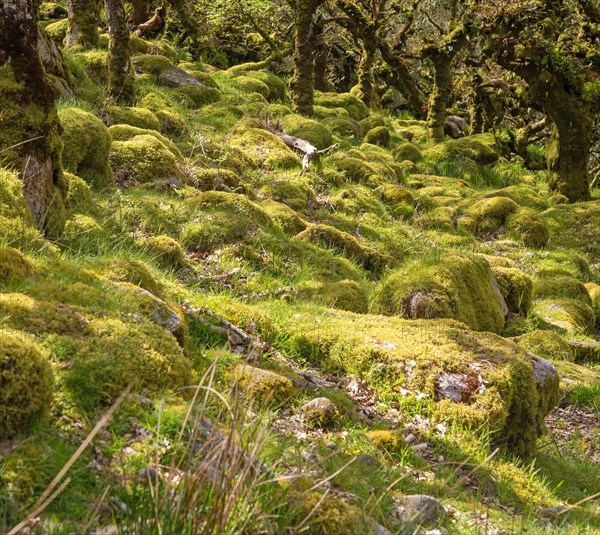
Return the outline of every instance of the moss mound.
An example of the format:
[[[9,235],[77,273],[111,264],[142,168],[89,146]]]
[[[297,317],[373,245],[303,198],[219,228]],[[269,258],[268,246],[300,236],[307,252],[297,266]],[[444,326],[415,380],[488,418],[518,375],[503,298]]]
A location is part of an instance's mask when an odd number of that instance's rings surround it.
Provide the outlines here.
[[[159,297],[163,297],[163,292],[161,284],[159,283],[146,264],[141,261],[132,259],[113,259],[109,260],[100,260],[91,267],[100,274],[109,279],[116,282],[127,282],[140,287]]]
[[[155,130],[155,131],[160,129],[160,124],[158,119],[154,113],[148,109],[140,107],[122,107],[110,106],[104,110],[111,124],[117,124],[128,125],[142,129]]]
[[[343,280],[334,282],[312,282],[302,283],[298,285],[296,295],[298,299],[309,301],[339,309],[362,314],[368,312],[368,298],[366,293],[358,282],[350,280]]]
[[[181,247],[177,241],[165,235],[159,235],[157,236],[153,236],[146,241],[146,246],[149,252],[156,257],[161,266],[168,268],[180,267],[184,262],[184,255]]]
[[[529,311],[532,302],[533,282],[531,278],[521,270],[514,267],[492,266],[492,270],[497,282],[499,288],[510,312],[525,314]]]
[[[393,149],[392,153],[396,161],[400,162],[405,161],[410,161],[416,163],[423,159],[423,155],[420,149],[415,145],[411,143],[405,143]]]
[[[27,430],[47,414],[53,399],[54,389],[54,381],[53,372],[47,357],[38,344],[30,337],[24,333],[4,328],[0,331],[0,408],[0,440],[8,439]]]
[[[20,251],[12,247],[4,247],[0,246],[0,284],[7,282],[14,279],[25,278],[34,272],[33,263]]]
[[[284,203],[272,200],[265,200],[260,205],[275,222],[289,235],[294,235],[306,229],[307,224],[300,216],[297,212]]]
[[[387,127],[383,126],[378,126],[369,130],[364,137],[364,142],[367,143],[377,145],[383,147],[389,147],[391,139],[391,135]]]
[[[68,20],[67,18],[48,24],[45,28],[45,30],[51,39],[58,45],[62,46],[67,34],[68,30]]]
[[[423,151],[423,156],[428,160],[437,162],[446,160],[459,159],[470,159],[480,165],[487,165],[496,163],[499,158],[499,152],[494,134],[486,133],[450,140],[436,145]]]
[[[328,130],[334,134],[343,138],[351,138],[358,140],[362,134],[357,122],[348,118],[335,116],[324,118],[321,122]]]
[[[600,325],[600,285],[593,283],[586,283],[585,286],[589,294],[596,317],[597,326]]]
[[[316,197],[315,193],[307,180],[303,177],[290,176],[286,176],[280,179],[276,179],[271,181],[261,189],[261,192],[272,199],[283,202],[294,210],[304,210],[309,208],[315,201]]]
[[[466,217],[459,220],[459,226],[476,234],[480,235],[484,235],[498,232],[505,223],[509,215],[514,213],[520,208],[514,201],[506,197],[501,196],[499,197],[485,198],[476,202],[471,208],[466,211]]]
[[[68,186],[68,192],[65,201],[65,206],[70,213],[94,213],[97,209],[97,205],[90,187],[81,177],[71,173],[65,172],[63,175]]]
[[[172,94],[177,97],[183,104],[189,108],[199,108],[218,101],[220,100],[222,96],[220,91],[212,87],[203,87],[191,85],[187,85],[182,87],[178,87],[172,90]]]
[[[237,386],[248,400],[259,404],[278,403],[284,402],[292,396],[295,392],[295,387],[291,380],[286,377],[275,372],[247,365],[238,365],[232,373],[232,378]]]
[[[448,255],[443,258],[442,263],[419,260],[413,262],[387,276],[375,290],[371,305],[372,312],[405,317],[415,319],[453,318],[462,321],[475,330],[501,333],[504,327],[504,316],[501,297],[498,290],[494,285],[492,272],[488,263],[483,259],[476,257]]]
[[[349,93],[344,93],[340,94],[334,93],[325,93],[315,92],[315,104],[327,108],[342,108],[346,110],[351,119],[356,121],[360,121],[368,116],[368,110],[362,101]]]
[[[333,141],[331,133],[327,127],[318,122],[301,116],[296,114],[289,114],[283,117],[282,122],[283,129],[285,133],[306,140],[319,149],[324,149],[332,145]]]
[[[107,128],[100,119],[85,111],[77,108],[59,109],[58,115],[63,129],[62,138],[64,145],[62,160],[65,169],[80,176],[95,187],[104,188],[112,184],[113,177],[109,163],[109,157],[111,146],[111,139]]]
[[[514,237],[522,240],[526,246],[536,248],[541,248],[545,246],[549,239],[549,228],[544,218],[537,213],[534,209],[526,208],[521,208],[508,216],[506,223],[506,228],[509,234]]]
[[[366,433],[367,437],[374,447],[382,451],[389,453],[395,453],[397,452],[406,446],[406,442],[401,431],[395,430],[374,430]]]
[[[261,95],[266,99],[270,96],[270,87],[264,82],[255,77],[251,77],[246,75],[241,75],[231,79],[231,84],[240,91],[247,94],[253,93],[257,93]]]
[[[254,167],[258,167],[263,166],[269,169],[277,168],[288,169],[296,167],[300,165],[300,159],[287,147],[283,141],[273,134],[262,128],[246,127],[242,127],[235,132],[229,141],[230,145],[235,148],[239,148],[245,156],[250,159]]]
[[[188,183],[194,187],[202,191],[214,190],[225,191],[235,191],[242,188],[242,184],[238,175],[229,169],[219,168],[195,168],[188,173]]]
[[[342,171],[349,180],[359,182],[368,182],[373,176],[377,175],[377,173],[373,166],[362,159],[341,154],[336,154],[334,158],[331,159],[338,170]]]
[[[383,117],[379,115],[375,114],[367,117],[359,121],[358,123],[362,132],[366,133],[372,129],[379,127],[385,127],[385,121]]]
[[[550,299],[542,299],[535,301],[533,310],[544,323],[551,329],[553,329],[560,333],[576,333],[590,334],[594,332],[596,320],[594,311],[589,304],[576,300],[564,298],[554,298]]]
[[[573,352],[568,342],[555,332],[547,330],[536,330],[520,336],[515,339],[516,342],[527,350],[541,357],[553,360],[562,360],[573,361],[574,357]]]
[[[175,155],[154,135],[136,135],[127,141],[113,141],[110,156],[110,165],[119,181],[134,181],[139,183],[154,182],[170,182],[176,184],[182,183],[183,178],[181,172],[177,166]]]
[[[330,201],[335,207],[336,211],[356,216],[369,213],[382,217],[386,215],[386,209],[378,197],[377,193],[370,188],[362,185],[350,185],[343,188],[330,197]]]
[[[580,301],[591,306],[592,301],[586,287],[582,282],[571,276],[565,275],[541,279],[536,281],[533,290],[534,297],[539,299],[557,297],[566,298]]]
[[[124,124],[117,124],[109,127],[109,133],[113,142],[116,141],[128,141],[137,136],[148,135],[155,137],[159,141],[174,155],[178,158],[182,157],[176,145],[168,138],[159,133],[157,130],[141,128]]]

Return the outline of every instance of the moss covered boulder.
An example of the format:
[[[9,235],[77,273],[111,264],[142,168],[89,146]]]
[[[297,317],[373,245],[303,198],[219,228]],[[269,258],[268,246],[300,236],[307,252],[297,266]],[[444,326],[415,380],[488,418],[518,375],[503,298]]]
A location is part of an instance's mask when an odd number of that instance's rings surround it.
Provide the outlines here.
[[[489,264],[483,259],[466,255],[460,256],[452,254],[444,257],[441,262],[428,260],[417,260],[393,272],[383,280],[374,292],[371,307],[373,312],[400,316],[415,319],[453,318],[462,321],[475,330],[501,333],[504,327],[503,297],[497,287]]]
[[[62,138],[64,145],[62,160],[65,169],[80,176],[97,188],[104,188],[112,184],[113,177],[109,161],[111,145],[111,139],[107,128],[100,119],[85,111],[77,108],[58,109],[59,119],[63,129]]]
[[[360,99],[349,93],[343,93],[339,94],[335,93],[327,93],[315,92],[315,104],[327,108],[342,108],[346,110],[351,119],[356,121],[360,121],[368,116],[368,110],[365,105]]]
[[[423,155],[420,149],[415,145],[411,143],[405,143],[393,149],[392,153],[396,161],[400,162],[407,161],[407,160],[416,163],[423,159]]]
[[[232,379],[234,383],[241,392],[248,400],[262,405],[272,403],[280,403],[289,399],[295,392],[295,387],[292,381],[288,378],[280,374],[270,370],[263,369],[248,365],[239,365],[232,371]]]
[[[324,397],[320,397],[311,400],[305,403],[300,407],[300,411],[304,420],[311,424],[321,427],[328,427],[334,425],[336,421],[339,417],[340,413],[335,403],[328,398]]]
[[[574,354],[568,342],[556,332],[548,330],[535,330],[515,338],[515,340],[518,344],[527,350],[541,357],[552,360],[559,360],[574,361]]]
[[[320,122],[325,126],[334,134],[343,138],[352,138],[357,141],[361,135],[360,127],[356,121],[354,121],[347,117],[339,117],[336,116],[332,117],[327,117]]]
[[[436,145],[423,151],[423,156],[428,160],[437,162],[446,160],[459,159],[469,159],[481,165],[487,165],[492,164],[498,161],[500,154],[494,134],[489,133],[479,134],[451,140]]]
[[[286,146],[284,142],[275,135],[262,128],[252,127],[242,127],[237,129],[229,141],[230,145],[235,148],[239,148],[245,156],[250,159],[254,167],[259,167],[263,166],[269,169],[277,168],[284,169],[288,169],[300,166],[300,158],[295,154]]]
[[[572,299],[564,298],[547,298],[534,301],[533,311],[543,322],[547,327],[555,330],[560,333],[583,334],[590,334],[594,332],[596,321],[596,317],[593,308],[588,304],[584,302]]]
[[[513,267],[495,266],[492,265],[492,270],[497,282],[499,288],[510,312],[526,314],[529,310],[532,304],[533,282],[530,276],[521,270]]]
[[[32,261],[23,253],[19,250],[12,247],[6,247],[0,246],[0,284],[8,282],[12,280],[21,279],[33,274],[35,268]]]
[[[110,106],[105,109],[105,114],[110,124],[119,124],[128,125],[142,129],[156,130],[160,130],[160,124],[158,119],[154,113],[150,110],[142,107],[124,107]]]
[[[324,149],[332,145],[333,141],[331,133],[326,126],[318,122],[301,116],[296,114],[288,114],[282,118],[282,126],[285,133],[306,140],[319,149]]]
[[[373,128],[366,133],[364,137],[364,142],[367,143],[384,147],[389,147],[391,139],[391,134],[387,127],[383,126],[378,126]]]
[[[387,453],[396,453],[407,445],[404,436],[400,430],[374,430],[366,433],[366,436],[375,448]]]
[[[124,141],[114,141],[111,146],[110,157],[110,165],[119,183],[133,183],[164,182],[181,185],[183,181],[183,176],[177,165],[176,156],[155,135],[141,134]]]
[[[549,226],[542,216],[536,210],[529,208],[521,208],[508,216],[506,220],[506,229],[511,237],[521,240],[526,246],[536,248],[541,248],[545,246],[549,239]]]
[[[109,127],[109,134],[112,141],[128,141],[137,136],[148,135],[155,137],[159,141],[174,155],[179,159],[181,159],[181,155],[178,148],[171,140],[154,129],[141,128],[125,124],[116,124]]]
[[[12,438],[18,433],[27,432],[31,426],[43,418],[49,411],[53,399],[54,389],[54,375],[46,352],[36,343],[32,337],[22,332],[9,329],[1,328],[0,336],[0,440]]]
[[[168,236],[162,235],[149,237],[145,244],[148,251],[156,257],[160,265],[167,268],[173,268],[180,267],[184,262],[184,256],[183,251],[178,242]]]
[[[345,279],[338,281],[328,281],[320,282],[314,281],[297,284],[296,292],[296,297],[300,299],[326,305],[335,308],[358,313],[366,313],[368,310],[368,295],[358,282],[351,280]]]

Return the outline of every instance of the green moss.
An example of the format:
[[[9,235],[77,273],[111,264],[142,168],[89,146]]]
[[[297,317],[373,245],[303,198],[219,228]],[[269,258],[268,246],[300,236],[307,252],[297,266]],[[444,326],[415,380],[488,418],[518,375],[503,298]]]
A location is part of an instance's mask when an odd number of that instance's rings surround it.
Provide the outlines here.
[[[47,19],[63,19],[67,17],[68,10],[62,5],[58,3],[54,2],[42,2],[39,6],[38,11],[41,17]]]
[[[505,223],[509,215],[515,213],[520,207],[508,197],[499,197],[485,198],[476,202],[473,206],[466,211],[465,215],[469,218],[459,220],[459,226],[480,235],[484,235],[498,232]]]
[[[268,95],[265,95],[269,101],[282,101],[286,100],[287,92],[287,86],[283,80],[273,73],[261,71],[248,71],[243,74],[247,77],[259,80],[265,84],[268,87],[269,91]]]
[[[159,121],[160,127],[160,131],[164,133],[181,135],[187,131],[188,127],[183,117],[179,111],[172,107],[168,99],[156,92],[149,92],[139,101],[139,105],[152,111]]]
[[[386,263],[390,260],[380,253],[363,245],[353,236],[328,225],[322,224],[316,224],[309,227],[305,230],[294,237],[294,240],[320,244],[338,251],[349,259],[353,259],[363,265],[366,269],[375,273],[380,273],[383,269]]]
[[[190,66],[191,67],[183,66],[185,64],[179,64],[179,67],[185,70],[204,86],[215,89],[220,89],[218,84],[209,73],[202,71],[196,70],[192,63]]]
[[[575,278],[567,275],[558,276],[536,280],[533,290],[533,294],[535,298],[551,298],[558,297],[578,300],[584,303],[591,305],[592,302],[587,289],[583,283]]]
[[[34,266],[30,259],[25,256],[22,252],[17,249],[10,247],[4,247],[0,246],[0,284],[12,281],[12,280],[17,279],[24,278],[34,273]]]
[[[423,156],[430,161],[438,162],[446,160],[465,158],[472,160],[478,164],[483,165],[494,164],[499,158],[499,153],[495,137],[490,133],[486,133],[450,140],[436,145],[423,151]]]
[[[183,104],[190,108],[199,108],[212,103],[219,101],[222,96],[220,90],[210,87],[202,87],[190,85],[186,85],[172,90],[172,94],[179,98]]]
[[[193,168],[188,174],[188,183],[194,187],[202,191],[213,190],[219,190],[232,191],[243,190],[240,178],[236,173],[228,169],[218,168]]]
[[[299,216],[297,212],[284,203],[272,200],[264,200],[260,205],[267,213],[287,234],[294,235],[306,229],[307,223]]]
[[[242,75],[236,77],[231,80],[231,84],[240,91],[247,94],[252,93],[258,93],[264,97],[265,99],[269,97],[270,91],[269,86],[262,81],[256,78],[248,76]]]
[[[307,141],[319,149],[324,149],[332,145],[333,141],[331,133],[326,126],[324,126],[318,122],[301,116],[296,114],[290,114],[283,117],[282,122],[282,126],[285,133],[294,136],[298,137]]]
[[[556,333],[548,330],[534,330],[515,339],[516,342],[527,350],[543,358],[554,360],[562,360],[573,361],[574,357],[573,352],[568,342]]]
[[[151,74],[157,76],[163,71],[174,66],[169,59],[161,55],[141,54],[143,55],[138,55],[132,58],[132,63],[135,67],[140,69],[142,72]]]
[[[295,392],[295,387],[291,380],[284,376],[272,371],[258,368],[247,365],[239,365],[232,371],[232,380],[247,399],[261,405],[272,403],[281,403],[289,399]]]
[[[589,334],[594,331],[596,320],[594,312],[590,305],[580,301],[562,298],[548,299],[535,301],[533,310],[548,327],[563,333],[580,333]]]
[[[115,124],[128,125],[142,129],[155,130],[155,131],[160,129],[160,124],[158,119],[154,113],[148,109],[140,107],[124,107],[110,106],[106,108],[105,113],[110,119],[111,124]]]
[[[97,253],[102,240],[105,236],[103,229],[94,218],[83,214],[76,214],[66,222],[65,228],[60,240],[60,243],[66,247],[72,252],[82,252]]]
[[[428,211],[419,218],[419,223],[423,228],[430,229],[434,229],[448,231],[452,231],[456,224],[456,219],[455,212],[452,208],[445,206],[438,206]]]
[[[416,163],[423,159],[423,155],[420,149],[415,145],[411,143],[405,143],[397,147],[392,150],[392,153],[396,161],[401,162],[407,160]]]
[[[113,184],[113,177],[109,163],[111,140],[108,130],[101,120],[89,113],[77,108],[59,109],[59,118],[63,129],[62,138],[64,145],[62,160],[66,170],[78,175],[97,188],[104,188]]]
[[[300,166],[300,159],[287,147],[283,141],[273,134],[261,128],[248,127],[244,127],[237,130],[229,140],[230,145],[235,148],[239,148],[244,155],[249,158],[254,167],[259,167],[288,169]]]
[[[383,126],[380,126],[373,128],[367,132],[364,138],[364,142],[376,145],[383,147],[389,147],[391,136],[389,131],[387,127]]]
[[[322,124],[334,134],[343,138],[352,138],[356,140],[360,139],[361,131],[357,122],[345,117],[340,117],[334,116],[332,117],[328,117],[322,120]]]
[[[414,198],[411,192],[408,190],[399,186],[389,184],[381,187],[380,189],[383,201],[385,205],[390,207],[392,211],[393,211],[400,206],[411,206],[414,202]]]
[[[596,317],[597,327],[600,323],[600,285],[593,283],[586,283],[585,286],[589,294]]]
[[[550,229],[550,237],[548,243],[548,248],[568,249],[587,255],[591,258],[600,258],[600,213],[598,200],[590,202],[556,206],[542,213]]]
[[[51,39],[57,44],[62,46],[66,37],[68,30],[68,21],[66,18],[61,20],[48,24],[45,29]]]
[[[114,258],[109,260],[98,260],[90,268],[108,279],[117,282],[127,282],[133,284],[142,288],[161,298],[163,297],[163,288],[146,264],[139,260]]]
[[[367,117],[359,121],[359,125],[362,133],[366,133],[372,129],[379,127],[385,127],[385,122],[384,118],[380,115],[375,114]]]
[[[21,221],[27,225],[33,225],[33,220],[23,194],[22,187],[22,183],[16,171],[5,169],[0,167],[0,216]]]
[[[494,192],[489,195],[492,196],[507,196],[522,206],[539,210],[544,210],[548,208],[548,202],[547,198],[539,193],[532,187],[522,184],[510,186]]]
[[[549,227],[543,217],[534,210],[529,208],[522,208],[509,215],[506,221],[506,228],[508,233],[513,237],[522,240],[525,245],[529,247],[540,248],[544,247],[547,243],[549,239]]]
[[[492,273],[489,264],[481,258],[451,254],[444,257],[441,263],[424,260],[416,260],[386,277],[374,291],[371,304],[371,312],[386,314],[395,314],[408,318],[453,318],[462,321],[475,330],[501,333],[504,327],[504,315],[497,289],[493,285]]]
[[[367,437],[374,447],[382,451],[389,453],[395,453],[407,446],[406,442],[401,431],[397,430],[374,430],[366,433]]]
[[[159,141],[174,155],[179,159],[181,159],[181,155],[176,145],[168,138],[155,130],[136,127],[125,124],[115,124],[109,128],[109,133],[112,141],[128,141],[137,136],[146,135],[153,136]]]
[[[342,171],[349,180],[359,182],[368,182],[370,178],[377,174],[373,166],[361,159],[354,157],[349,157],[341,153],[337,153],[331,160],[338,170]]]
[[[496,266],[492,266],[492,270],[509,311],[516,313],[526,314],[531,307],[532,299],[533,281],[526,273],[519,269],[511,267]]]
[[[0,332],[0,408],[0,439],[4,440],[13,437],[18,433],[27,432],[31,426],[47,415],[53,398],[54,388],[54,380],[53,373],[46,354],[33,339],[24,333],[3,328]]]
[[[177,165],[175,155],[160,141],[153,135],[144,134],[135,136],[127,141],[114,141],[111,146],[110,163],[114,173],[121,180],[133,180],[140,183],[151,182],[165,182],[182,183],[182,174]]]
[[[330,108],[323,106],[316,105],[313,106],[314,114],[313,112],[314,117],[320,120],[325,119],[334,118],[338,118],[351,119],[347,110],[341,107],[335,108]],[[360,126],[358,129],[360,135]],[[358,124],[355,120],[353,123]]]
[[[167,268],[180,267],[184,262],[184,255],[181,247],[177,241],[165,235],[151,236],[145,243],[146,248],[152,255],[156,257],[160,265]]]
[[[299,299],[325,305],[330,307],[357,313],[366,313],[368,310],[368,298],[365,291],[358,282],[350,280],[343,280],[332,282],[308,282],[298,284],[296,295]]]
[[[329,200],[334,206],[337,212],[342,212],[350,215],[359,216],[365,214],[374,214],[381,217],[386,216],[386,211],[385,207],[374,190],[365,186],[352,184],[332,194]]]
[[[273,199],[284,203],[294,210],[305,210],[315,203],[316,197],[315,193],[305,177],[290,176],[286,176],[279,179],[270,181],[260,190],[263,194]]]
[[[356,121],[360,121],[368,116],[368,110],[362,101],[349,93],[343,93],[339,94],[335,93],[325,93],[315,92],[315,96],[314,101],[316,105],[328,108],[342,108],[347,111],[351,119]]]
[[[66,172],[63,174],[68,186],[68,192],[65,201],[65,206],[70,213],[88,213],[97,211],[97,207],[90,186],[80,177],[71,173]]]
[[[567,251],[554,251],[541,253],[532,259],[533,263],[532,268],[535,269],[536,274],[539,278],[550,277],[560,275],[570,275],[578,279],[585,280],[589,280],[591,273],[589,263],[585,257],[576,251],[569,250]]]
[[[85,71],[91,80],[97,84],[106,85],[108,81],[108,52],[104,50],[95,49],[84,51],[70,52],[71,59],[76,61],[78,60],[85,66]]]

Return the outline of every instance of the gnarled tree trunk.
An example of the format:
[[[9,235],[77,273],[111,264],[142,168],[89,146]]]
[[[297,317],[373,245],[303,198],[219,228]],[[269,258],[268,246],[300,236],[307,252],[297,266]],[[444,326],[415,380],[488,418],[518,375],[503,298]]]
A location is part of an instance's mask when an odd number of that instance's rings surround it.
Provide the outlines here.
[[[38,227],[51,237],[57,237],[62,231],[65,221],[64,195],[66,191],[61,162],[62,144],[60,138],[60,126],[55,105],[55,91],[46,77],[38,52],[38,31],[36,19],[37,4],[32,0],[3,0],[0,6],[0,158],[19,169],[25,198]]]
[[[357,95],[369,109],[374,105],[374,92],[373,69],[375,60],[376,48],[375,40],[371,43],[364,43],[361,52],[361,54],[358,66],[358,91]]]
[[[447,112],[447,108],[452,89],[452,62],[444,55],[436,55],[431,56],[435,71],[434,80],[434,84],[430,99],[427,119],[429,134],[432,139],[437,142],[443,142],[445,138],[444,128]]]
[[[294,14],[295,38],[295,47],[293,56],[295,67],[293,78],[290,83],[292,91],[293,108],[295,112],[306,115],[312,115],[314,111],[314,60],[313,56],[314,48],[314,36],[313,31],[315,11],[324,0],[296,0],[293,2]]]
[[[134,96],[133,73],[130,59],[129,42],[130,38],[127,26],[123,0],[105,0],[105,8],[108,21],[108,29],[110,37],[109,46],[108,73],[108,95],[112,98],[119,102],[132,103]]]
[[[135,26],[139,26],[147,21],[149,17],[148,9],[148,5],[146,0],[131,0],[130,2],[132,9],[131,17],[131,21]]]
[[[99,40],[98,24],[99,18],[99,6],[96,0],[67,0],[68,18],[68,29],[65,46],[68,48],[77,45],[87,48],[98,48]]]

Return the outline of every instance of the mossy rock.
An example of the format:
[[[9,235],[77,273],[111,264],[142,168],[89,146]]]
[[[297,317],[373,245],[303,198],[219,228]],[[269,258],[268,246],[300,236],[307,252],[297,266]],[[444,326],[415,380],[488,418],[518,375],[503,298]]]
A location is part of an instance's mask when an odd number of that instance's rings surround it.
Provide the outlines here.
[[[411,143],[405,143],[400,145],[392,150],[392,154],[397,162],[410,161],[416,163],[423,159],[423,155],[420,149],[415,145]]]
[[[63,19],[67,17],[68,12],[66,8],[62,5],[58,3],[54,2],[43,2],[39,5],[38,12],[43,19]]]
[[[185,67],[180,62],[179,67],[185,70],[198,81],[204,86],[209,88],[220,89],[218,84],[209,73],[202,71],[197,70],[194,68],[189,68]]]
[[[17,219],[29,224],[33,225],[33,220],[23,194],[22,184],[17,171],[7,169],[0,167],[0,216],[12,219]]]
[[[3,328],[0,333],[0,405],[2,409],[0,413],[0,440],[10,439],[19,433],[27,432],[33,425],[42,419],[48,414],[54,395],[54,378],[52,368],[48,360],[48,356],[31,336],[21,332]]]
[[[67,220],[64,231],[60,239],[60,243],[72,252],[97,254],[104,238],[106,242],[106,234],[98,222],[93,217],[79,213]]]
[[[487,165],[496,163],[500,156],[496,140],[494,135],[489,133],[473,135],[447,141],[436,145],[423,151],[423,156],[428,160],[436,162],[464,158],[469,159],[480,165]]]
[[[335,403],[328,398],[324,397],[320,397],[311,400],[301,406],[300,411],[304,420],[311,424],[321,427],[328,427],[334,425],[340,416],[340,412]]]
[[[97,211],[98,207],[96,203],[90,187],[81,177],[71,173],[65,172],[63,175],[68,186],[68,192],[65,201],[65,206],[70,213],[93,213]]]
[[[137,128],[158,131],[160,128],[160,124],[158,119],[154,113],[148,109],[141,107],[124,107],[110,106],[106,108],[105,113],[111,124],[129,125]]]
[[[590,265],[587,259],[581,254],[573,250],[555,251],[546,251],[536,256],[534,265],[532,266],[535,270],[536,274],[539,278],[551,277],[561,275],[569,275],[578,279],[584,280],[588,280],[591,275]]]
[[[96,49],[91,50],[71,52],[70,55],[73,60],[78,61],[85,67],[85,72],[94,83],[104,85],[108,84],[108,53],[106,50]]]
[[[577,300],[590,305],[593,303],[586,287],[582,282],[571,276],[567,275],[562,275],[536,280],[533,289],[533,294],[535,298],[540,299],[557,297]]]
[[[596,317],[597,326],[600,326],[600,285],[593,283],[586,283],[585,286],[589,294]]]
[[[209,191],[188,199],[188,203],[192,206],[203,210],[212,207],[225,207],[236,210],[237,212],[247,214],[261,226],[273,226],[273,221],[266,211],[262,209],[259,205],[249,200],[245,196],[227,192],[219,192]]]
[[[68,20],[67,18],[48,24],[45,28],[46,32],[49,36],[57,45],[62,46],[65,40],[68,30]]]
[[[301,116],[296,114],[290,114],[283,117],[282,122],[282,126],[285,133],[306,140],[320,150],[324,149],[332,145],[333,141],[331,133],[327,127],[318,122]]]
[[[358,123],[362,132],[365,133],[375,128],[380,127],[385,127],[385,122],[384,118],[380,115],[375,114],[367,117],[359,121]]]
[[[143,55],[138,55],[132,58],[132,64],[143,72],[158,76],[163,71],[174,67],[173,63],[168,58],[161,55],[147,54],[141,54]]]
[[[23,279],[33,274],[35,270],[33,262],[22,252],[12,247],[6,247],[0,246],[0,285],[17,279]]]
[[[364,137],[364,142],[367,143],[377,145],[383,147],[389,147],[391,139],[391,135],[387,127],[383,126],[378,126],[368,131]]]
[[[294,235],[306,229],[307,224],[297,212],[284,203],[273,200],[264,200],[260,205],[275,222],[289,235]]]
[[[495,266],[492,265],[492,270],[497,282],[499,288],[504,298],[509,311],[515,313],[526,314],[530,309],[532,302],[533,281],[530,276],[521,270],[513,267]]]
[[[345,187],[332,194],[329,200],[334,206],[336,211],[355,216],[367,214],[374,214],[383,218],[386,214],[386,208],[375,191],[367,186],[353,184]]]
[[[494,284],[492,272],[488,263],[482,258],[449,254],[439,261],[417,260],[393,272],[383,280],[374,292],[371,304],[371,312],[392,315],[399,315],[406,318],[418,319],[453,318],[462,321],[475,330],[502,333],[504,326],[504,315],[501,296]]]
[[[320,244],[338,251],[349,259],[354,260],[363,265],[366,269],[375,273],[380,273],[384,267],[391,260],[378,252],[363,245],[353,236],[328,225],[322,224],[314,224],[294,237],[294,240]]]
[[[111,168],[120,181],[128,181],[132,180],[139,183],[154,182],[166,182],[176,184],[182,184],[183,176],[177,165],[176,156],[154,135],[137,135],[126,141],[114,141],[111,146],[110,159]]]
[[[532,187],[522,184],[517,185],[513,185],[491,193],[490,196],[507,196],[521,206],[531,208],[537,210],[544,210],[548,208],[548,202],[547,197],[539,193]]]
[[[178,242],[166,235],[151,236],[145,243],[147,249],[152,255],[156,257],[161,266],[167,268],[176,268],[182,266],[184,263],[184,256],[183,251]]]
[[[232,379],[238,388],[247,400],[263,405],[274,403],[276,404],[284,402],[294,395],[296,389],[292,381],[288,378],[282,375],[272,371],[248,365],[239,365],[232,371]]]
[[[243,75],[231,79],[231,84],[240,91],[247,94],[252,93],[258,93],[266,99],[270,96],[270,88],[266,83],[254,77]]]
[[[109,127],[109,132],[112,141],[129,141],[137,136],[146,135],[153,136],[159,141],[174,155],[179,159],[181,159],[181,154],[178,148],[171,140],[154,129],[141,128],[124,124],[116,124]]]
[[[275,101],[285,101],[287,94],[287,87],[284,81],[277,75],[269,72],[261,71],[248,71],[244,73],[245,76],[259,80],[268,86],[269,91],[267,98],[270,102]]]
[[[315,282],[299,283],[296,289],[297,290],[296,297],[300,299],[328,306],[334,308],[362,314],[368,312],[368,295],[358,282],[348,279],[332,282]]]
[[[560,360],[573,361],[574,357],[573,352],[568,342],[558,334],[552,331],[538,329],[515,338],[515,340],[520,346],[533,353],[543,358],[554,360]]]
[[[139,105],[151,110],[159,121],[159,129],[162,133],[175,134],[181,135],[187,131],[188,127],[183,117],[179,111],[171,106],[168,100],[163,96],[156,92],[149,92],[139,100]]]
[[[407,189],[392,184],[388,184],[380,188],[383,203],[393,209],[401,205],[406,205],[411,206],[414,202],[413,194]]]
[[[308,182],[303,177],[287,176],[282,178],[270,181],[260,190],[264,195],[278,201],[283,202],[294,210],[307,210],[316,200],[316,194]]]
[[[269,169],[277,168],[284,169],[296,168],[300,166],[300,159],[286,146],[284,142],[275,135],[262,128],[248,127],[242,127],[237,130],[229,140],[230,145],[235,148],[239,148],[244,155],[252,162],[253,167],[259,167],[263,166]]]
[[[365,183],[369,181],[370,178],[377,174],[376,170],[368,163],[364,160],[356,157],[349,157],[340,153],[335,155],[331,160],[338,170],[342,171],[348,179],[352,181]]]
[[[506,228],[509,235],[515,238],[521,239],[526,246],[536,248],[540,248],[545,247],[549,239],[549,228],[544,218],[535,210],[528,208],[521,208],[508,216],[506,222]]]
[[[140,287],[160,298],[163,298],[163,288],[161,284],[153,274],[149,267],[143,262],[139,260],[114,258],[109,260],[100,260],[94,263],[90,268],[108,279],[117,282],[127,282]]]
[[[452,231],[456,225],[456,219],[455,212],[452,208],[445,206],[438,206],[428,211],[420,217],[419,224],[426,229],[434,229],[448,231]]]
[[[352,138],[357,141],[361,136],[361,130],[357,122],[345,117],[332,116],[322,119],[321,123],[330,130],[329,131],[338,136],[344,138]]]
[[[374,369],[386,384],[401,384],[409,390],[422,392],[433,400],[433,410],[437,418],[460,421],[461,425],[478,427],[483,424],[491,431],[494,443],[521,455],[533,452],[545,417],[559,397],[558,378],[555,372],[547,374],[541,373],[543,366],[516,344],[489,332],[473,332],[455,320],[407,320],[377,315],[358,315],[341,311],[327,315],[327,309],[312,305],[298,306],[290,313],[289,305],[273,302],[266,306],[277,331],[285,341],[282,347],[288,354],[308,357],[314,362],[362,377],[369,377]],[[459,401],[441,396],[439,383],[444,374],[454,374],[463,377],[464,385]],[[483,378],[484,389],[479,389],[479,374]]]
[[[243,190],[239,175],[229,169],[219,168],[194,168],[188,172],[187,183],[202,191],[214,190],[221,191],[232,191]]]
[[[189,85],[184,85],[186,86],[174,88],[171,93],[180,100],[183,104],[189,108],[200,108],[207,105],[221,100],[222,96],[220,91],[212,87],[205,87]]]
[[[111,146],[111,140],[108,129],[99,118],[83,110],[76,108],[67,108],[58,110],[59,119],[63,129],[62,138],[64,145],[62,160],[66,170],[78,175],[97,188],[105,188],[113,184],[113,176],[109,163],[109,158]]]
[[[384,452],[393,454],[401,450],[407,446],[405,439],[401,431],[397,430],[374,430],[366,433],[367,438],[375,448]]]
[[[565,298],[554,298],[550,299],[541,299],[534,302],[533,312],[546,324],[548,328],[553,329],[560,333],[585,334],[590,334],[594,332],[596,320],[595,314],[593,309],[589,304],[576,300]]]
[[[315,92],[315,104],[327,108],[342,108],[346,110],[351,119],[356,121],[360,121],[368,116],[368,110],[362,101],[349,93],[343,93],[339,94],[335,93],[327,93]]]
[[[498,232],[503,226],[509,216],[519,210],[519,206],[513,201],[506,197],[501,196],[499,197],[485,198],[478,201],[464,213],[468,217],[458,220],[459,227],[479,235],[485,235]]]

